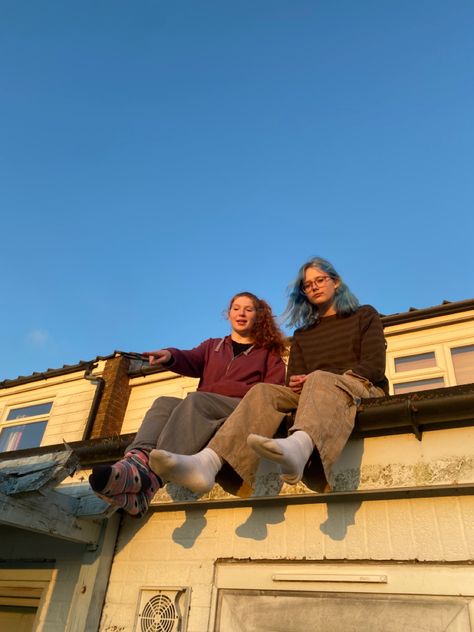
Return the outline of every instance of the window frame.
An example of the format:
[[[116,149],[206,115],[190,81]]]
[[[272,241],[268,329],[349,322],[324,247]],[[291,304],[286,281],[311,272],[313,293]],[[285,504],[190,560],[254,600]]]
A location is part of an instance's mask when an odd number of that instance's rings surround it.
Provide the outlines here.
[[[6,404],[0,418],[0,439],[4,430],[13,428],[17,426],[23,426],[42,422],[46,422],[46,423],[40,443],[37,447],[41,447],[46,432],[46,428],[54,408],[55,398],[48,397],[33,400],[21,401],[23,402],[15,401]],[[50,410],[46,413],[24,417],[20,417],[8,420],[8,417],[12,411],[37,405],[47,404],[51,404]],[[2,451],[1,454],[8,451]],[[21,450],[23,448],[17,448]]]
[[[301,593],[350,594],[358,594],[365,597],[390,595],[409,598],[418,596],[427,597],[457,597],[470,599],[469,611],[474,614],[474,585],[472,581],[472,568],[468,562],[462,564],[450,563],[378,562],[354,561],[341,563],[336,560],[332,562],[323,561],[275,561],[267,562],[259,560],[244,561],[228,560],[221,560],[216,562],[214,575],[209,632],[219,629],[219,621],[222,596],[226,593],[274,592],[288,595]]]
[[[421,345],[416,345],[416,341],[405,340],[403,344],[395,345],[396,348],[387,352],[387,375],[390,385],[390,393],[394,394],[395,385],[428,379],[439,378],[444,378],[444,385],[435,388],[453,387],[457,385],[452,354],[453,349],[474,345],[474,336],[467,336],[453,335],[453,336]],[[436,366],[396,372],[395,360],[404,357],[420,355],[426,353],[434,353]]]

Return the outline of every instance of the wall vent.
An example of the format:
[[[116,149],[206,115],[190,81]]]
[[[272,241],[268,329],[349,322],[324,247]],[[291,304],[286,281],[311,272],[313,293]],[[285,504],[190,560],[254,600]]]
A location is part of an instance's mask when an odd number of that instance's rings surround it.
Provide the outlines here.
[[[137,619],[135,628],[135,632],[185,632],[189,605],[190,590],[186,588],[143,588],[140,592]]]

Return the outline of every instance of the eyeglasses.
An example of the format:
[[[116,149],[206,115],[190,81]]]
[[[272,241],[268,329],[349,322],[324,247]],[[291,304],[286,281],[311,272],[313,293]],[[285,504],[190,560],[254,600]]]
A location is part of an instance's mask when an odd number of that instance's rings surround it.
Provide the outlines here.
[[[312,290],[313,286],[316,286],[316,288],[323,286],[327,281],[327,280],[331,278],[330,276],[321,276],[309,281],[308,281],[302,284],[301,288],[302,292],[306,294]]]

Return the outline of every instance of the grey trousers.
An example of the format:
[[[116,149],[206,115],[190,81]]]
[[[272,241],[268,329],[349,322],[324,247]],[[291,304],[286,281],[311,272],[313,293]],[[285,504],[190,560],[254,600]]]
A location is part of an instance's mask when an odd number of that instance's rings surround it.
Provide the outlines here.
[[[237,398],[197,391],[187,395],[185,399],[174,397],[164,396],[156,399],[146,414],[133,442],[128,446],[127,451],[133,448],[138,448],[148,451],[156,448],[163,449],[180,454],[192,454],[202,449],[220,426],[235,409],[241,400]]]
[[[223,459],[228,462],[244,481],[252,486],[255,482],[255,476],[259,462],[259,456],[245,443],[249,434],[254,433],[269,437],[273,437],[286,416],[296,411],[294,423],[289,432],[303,430],[310,436],[318,453],[324,469],[318,473],[320,490],[324,489],[330,479],[332,467],[340,455],[353,429],[357,408],[361,398],[384,396],[383,390],[374,386],[367,380],[347,374],[339,375],[322,371],[315,371],[309,375],[304,385],[301,395],[295,394],[289,387],[261,383],[252,387],[235,411],[209,442],[208,447],[212,449]]]

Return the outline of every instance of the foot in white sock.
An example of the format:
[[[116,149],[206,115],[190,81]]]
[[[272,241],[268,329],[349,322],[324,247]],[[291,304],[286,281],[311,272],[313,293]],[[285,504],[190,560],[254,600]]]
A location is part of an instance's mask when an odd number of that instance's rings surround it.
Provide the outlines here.
[[[279,439],[269,438],[254,434],[250,434],[247,439],[247,444],[261,457],[275,462],[279,464],[282,472],[281,479],[290,484],[295,484],[299,482],[303,475],[304,468],[313,450],[314,445],[309,435],[303,431],[297,431],[285,439]]]
[[[217,473],[221,468],[223,463],[219,456],[209,448],[205,448],[198,453],[193,455],[181,455],[162,450],[152,450],[149,457],[149,463],[150,469],[160,476],[164,481],[169,481],[185,487],[193,492],[201,494],[211,490],[215,482],[215,477]]]

